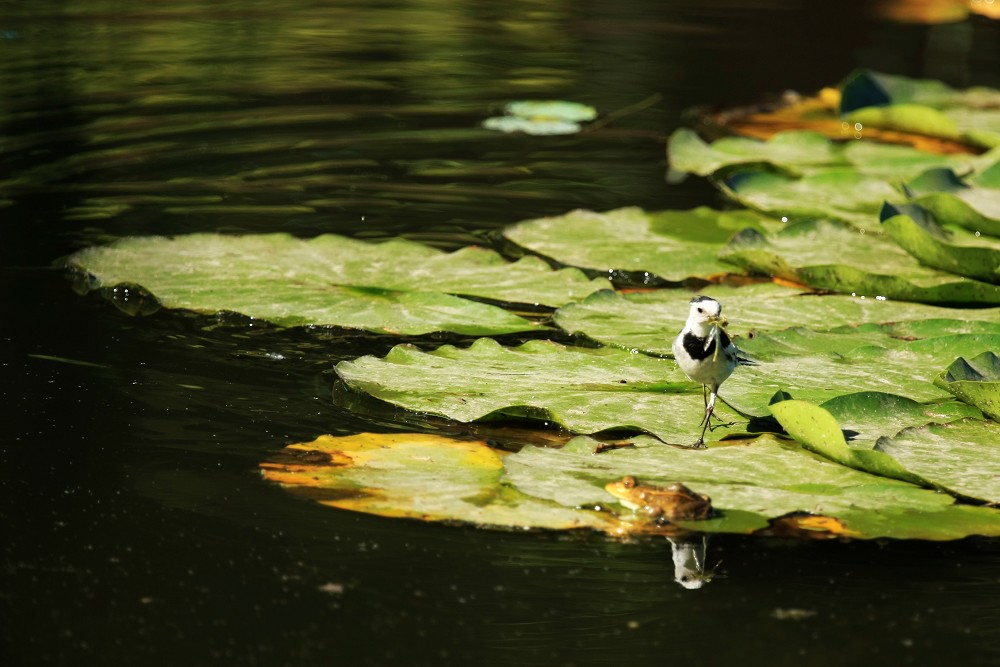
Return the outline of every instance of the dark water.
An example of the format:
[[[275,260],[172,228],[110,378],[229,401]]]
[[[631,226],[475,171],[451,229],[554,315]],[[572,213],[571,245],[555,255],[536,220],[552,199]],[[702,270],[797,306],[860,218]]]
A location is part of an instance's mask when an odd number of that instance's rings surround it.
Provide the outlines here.
[[[1000,85],[1000,28],[982,18],[933,27],[882,22],[862,2],[475,2],[248,2],[193,3],[37,2],[0,4],[0,241],[2,428],[0,432],[0,665],[260,664],[772,664],[1000,664],[1000,543],[975,539],[942,545],[714,538],[707,558],[720,575],[698,591],[676,584],[667,542],[616,543],[600,537],[490,532],[352,514],[307,503],[261,481],[256,466],[283,445],[329,434],[426,428],[392,409],[353,415],[331,402],[332,366],[341,359],[386,351],[396,339],[251,326],[246,322],[161,312],[145,318],[130,318],[96,296],[77,297],[55,261],[78,248],[129,234],[287,231],[305,236],[331,231],[366,238],[404,235],[447,248],[490,241],[490,232],[514,221],[578,207],[686,207],[719,201],[703,181],[666,186],[663,141],[693,104],[739,105],[791,88],[812,92],[861,65],[963,85]],[[604,114],[636,107],[596,132],[572,137],[536,138],[491,134],[476,127],[504,102],[524,98],[566,99],[593,104]],[[788,618],[781,610],[805,610],[807,618]]]

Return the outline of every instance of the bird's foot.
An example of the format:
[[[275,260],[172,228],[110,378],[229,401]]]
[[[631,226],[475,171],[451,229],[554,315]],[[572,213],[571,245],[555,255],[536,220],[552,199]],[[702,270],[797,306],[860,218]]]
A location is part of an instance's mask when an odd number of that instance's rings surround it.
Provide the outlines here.
[[[724,422],[722,419],[718,418],[719,423],[713,425],[709,425],[708,430],[711,432],[718,428],[726,428],[737,425],[740,422],[734,422],[732,421],[728,422]]]
[[[686,448],[690,449],[708,449],[704,442],[704,438],[699,438],[696,442]]]

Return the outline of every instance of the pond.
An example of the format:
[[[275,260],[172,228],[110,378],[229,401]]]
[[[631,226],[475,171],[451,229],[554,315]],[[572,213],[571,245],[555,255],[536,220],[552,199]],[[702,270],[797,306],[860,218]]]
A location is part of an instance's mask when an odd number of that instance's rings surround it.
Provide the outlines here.
[[[351,513],[314,504],[261,479],[259,465],[289,443],[360,432],[439,431],[450,427],[389,408],[352,412],[331,400],[336,362],[388,351],[401,337],[328,330],[284,329],[234,316],[203,316],[163,310],[145,317],[130,317],[96,295],[76,295],[58,260],[81,248],[129,235],[287,232],[304,238],[330,232],[368,240],[401,236],[444,249],[495,243],[495,231],[514,222],[578,208],[689,208],[723,201],[702,178],[668,185],[664,143],[694,105],[738,106],[792,89],[812,93],[859,66],[964,85],[1000,86],[1000,24],[976,15],[931,25],[887,19],[892,2],[535,2],[189,2],[140,4],[41,1],[0,11],[0,201],[3,308],[0,384],[4,409],[0,475],[0,602],[4,664],[540,664],[760,664],[779,665],[994,663],[1000,661],[1000,541],[973,538],[945,543],[711,537],[705,560],[716,576],[696,591],[676,583],[670,543],[662,538],[619,542],[602,535],[491,531]],[[480,130],[482,120],[518,99],[562,99],[593,105],[612,121],[590,132],[561,137],[510,135]],[[471,341],[458,336],[429,336],[421,345]]]

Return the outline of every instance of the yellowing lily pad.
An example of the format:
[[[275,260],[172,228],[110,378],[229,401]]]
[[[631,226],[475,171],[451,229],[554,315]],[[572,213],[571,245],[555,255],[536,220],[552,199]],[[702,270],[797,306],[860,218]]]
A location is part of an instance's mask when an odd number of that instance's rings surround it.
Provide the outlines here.
[[[462,521],[490,527],[561,529],[592,528],[610,532],[616,529],[612,515],[569,507],[526,496],[513,487],[502,483],[503,467],[501,454],[479,441],[461,441],[429,434],[361,434],[339,437],[326,435],[308,443],[290,445],[281,456],[261,465],[264,478],[330,506],[384,516],[413,518],[431,521]]]
[[[928,152],[943,154],[974,153],[979,148],[996,146],[1000,140],[1000,116],[997,112],[999,91],[981,86],[958,91],[938,81],[913,79],[859,69],[847,77],[838,89],[825,87],[817,95],[807,97],[791,94],[778,104],[768,103],[759,107],[720,112],[711,117],[710,121],[740,135],[766,139],[781,131],[794,130],[811,130],[836,140],[871,140],[888,143],[907,144]]]
[[[592,529],[616,536],[639,533],[676,535],[688,532],[773,533],[781,525],[780,533],[806,536],[822,534],[860,538],[954,539],[972,534],[1000,535],[1000,511],[960,505],[951,497],[902,482],[851,469],[806,451],[794,443],[769,436],[701,451],[673,448],[647,437],[635,437],[631,447],[594,454],[599,442],[586,437],[578,437],[559,449],[526,445],[513,455],[499,452],[478,441],[465,441],[424,434],[361,434],[341,437],[321,436],[312,442],[293,445],[261,465],[263,476],[295,493],[333,507],[390,517],[465,523],[491,528]],[[679,518],[664,523],[648,512],[635,513],[604,488],[613,481],[638,474],[640,489],[679,482],[710,498],[714,512],[707,519]]]

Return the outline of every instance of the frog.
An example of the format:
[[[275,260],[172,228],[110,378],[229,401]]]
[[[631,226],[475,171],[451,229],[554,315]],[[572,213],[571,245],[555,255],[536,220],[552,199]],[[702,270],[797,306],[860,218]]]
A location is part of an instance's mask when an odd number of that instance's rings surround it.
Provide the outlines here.
[[[619,480],[608,484],[604,487],[609,493],[618,499],[621,504],[633,510],[638,514],[661,523],[682,520],[687,521],[708,519],[713,513],[710,496],[697,493],[678,482],[662,487],[640,483],[634,476],[626,476]]]

